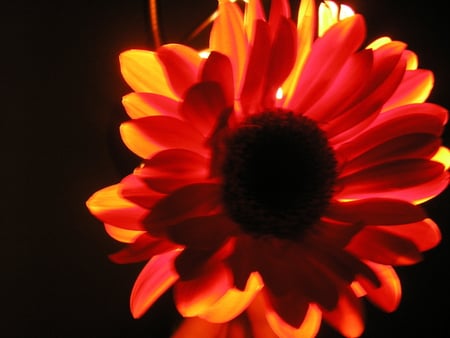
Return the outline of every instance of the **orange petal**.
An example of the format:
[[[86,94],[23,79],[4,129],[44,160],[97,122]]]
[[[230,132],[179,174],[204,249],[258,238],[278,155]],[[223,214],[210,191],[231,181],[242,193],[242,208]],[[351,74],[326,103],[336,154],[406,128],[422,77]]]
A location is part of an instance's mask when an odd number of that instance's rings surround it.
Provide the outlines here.
[[[170,84],[177,96],[182,97],[187,89],[197,80],[200,64],[202,59],[197,51],[187,46],[179,44],[166,44],[157,49],[157,55],[164,68],[166,76]]]
[[[262,5],[260,0],[250,0],[246,1],[246,5],[244,21],[244,26],[247,36],[248,41],[252,41],[255,33],[256,23],[258,21],[266,21],[265,16],[264,9]]]
[[[137,155],[145,159],[150,157],[158,151],[170,148],[179,148],[186,149],[201,153],[205,151],[203,147],[204,137],[188,123],[172,117],[166,116],[151,116],[133,120],[122,123],[120,130],[122,138],[127,147]]]
[[[190,338],[194,337],[211,338],[223,338],[224,334],[228,329],[229,324],[221,324],[211,323],[195,316],[194,318],[185,318],[172,336],[171,334],[171,338]]]
[[[387,101],[383,107],[383,111],[389,110],[403,105],[415,103],[422,103],[427,99],[433,87],[434,79],[433,72],[426,70],[415,70],[406,72],[402,81],[392,97]]]
[[[216,210],[221,203],[221,194],[219,184],[199,183],[183,187],[177,190],[165,198],[161,200],[155,205],[150,214],[145,220],[145,224],[149,228],[150,232],[158,232],[168,226],[177,224],[189,218],[203,216],[210,214],[214,210]]]
[[[139,236],[145,233],[145,231],[135,230],[124,229],[120,227],[113,226],[108,224],[104,224],[105,230],[108,234],[111,237],[116,240],[120,242],[127,243],[131,243],[135,241]]]
[[[450,167],[450,151],[447,147],[441,146],[431,160],[440,163],[444,166],[445,170],[448,170]]]
[[[173,267],[173,261],[180,251],[172,251],[154,257],[148,262],[138,276],[133,287],[130,299],[130,305],[132,314],[134,318],[139,318],[152,306],[155,301],[175,283],[178,278],[178,276]]]
[[[422,260],[422,256],[419,249],[417,247],[413,242],[396,234],[375,226],[367,226],[354,236],[346,249],[353,254],[361,259],[367,260],[386,265],[407,265],[414,264]]]
[[[326,217],[342,222],[355,223],[360,222],[364,224],[387,225],[410,223],[420,221],[426,218],[426,213],[422,208],[401,200],[379,199],[367,199],[348,202],[336,202],[330,205],[326,212]]]
[[[120,185],[116,184],[102,189],[93,194],[86,203],[89,210],[93,215],[105,223],[121,228],[132,230],[144,230],[141,222],[143,218],[148,212],[148,210],[137,205],[127,200],[120,196]]]
[[[244,291],[240,291],[234,288],[232,288],[226,292],[223,296],[212,305],[204,312],[200,316],[200,317],[209,321],[209,322],[222,323],[229,321],[236,317],[246,309],[261,289],[262,287],[262,281],[257,273],[252,273],[248,279],[246,287]]]
[[[303,322],[309,308],[309,304],[308,301],[303,293],[303,290],[294,289],[284,295],[280,296],[274,296],[267,287],[263,291],[267,302],[266,307],[270,307],[280,318],[284,322],[288,325],[294,328],[299,328]],[[272,312],[269,309],[268,313]]]
[[[350,288],[351,287],[341,286],[340,297],[337,306],[334,310],[330,311],[323,310],[322,313],[323,319],[330,325],[346,337],[360,337],[364,330],[363,306],[360,299],[354,295]]]
[[[128,50],[122,53],[121,53],[119,58],[122,75],[129,86],[136,92],[145,92],[158,94],[173,99],[177,99],[177,95],[173,91],[167,80],[164,70],[160,61],[155,52],[140,50]]]
[[[302,324],[297,329],[291,326],[285,322],[273,311],[268,310],[266,317],[269,324],[272,329],[279,337],[288,338],[300,338],[315,337],[319,330],[321,322],[322,315],[320,310],[314,305],[310,304],[308,309],[304,317]]]
[[[293,95],[294,94],[305,63],[311,50],[311,49],[315,35],[316,15],[316,10],[315,1],[311,0],[304,0],[300,2],[298,14],[297,27],[297,55],[294,67],[291,73],[283,85],[283,92],[285,93],[284,104],[285,107],[290,107],[290,103]]]
[[[235,83],[235,98],[241,87],[242,77],[247,59],[247,40],[243,25],[243,15],[238,5],[230,1],[219,1],[219,14],[213,25],[210,35],[210,49],[213,51],[217,51],[229,57],[233,68]]]
[[[366,293],[367,298],[374,304],[386,312],[391,312],[397,309],[400,303],[402,291],[401,290],[401,283],[395,271],[391,266],[378,264],[366,260],[366,263],[376,274],[381,283],[381,287],[375,288],[369,283],[360,282]]]
[[[122,179],[120,183],[120,187],[119,192],[121,196],[133,203],[147,209],[151,209],[155,203],[166,195],[149,188],[149,186],[138,175],[132,174]]]
[[[138,118],[149,116],[157,115],[174,116],[174,117],[178,116],[177,112],[178,108],[178,103],[179,102],[165,96],[160,95],[151,93],[130,93],[122,98],[122,103],[128,115],[133,119]]]
[[[223,297],[232,287],[232,276],[230,272],[223,264],[218,263],[216,264],[207,264],[197,278],[188,280],[181,280],[176,283],[174,287],[174,297],[177,308],[181,315],[185,317],[191,317],[200,315],[203,313],[208,311],[209,307]]]

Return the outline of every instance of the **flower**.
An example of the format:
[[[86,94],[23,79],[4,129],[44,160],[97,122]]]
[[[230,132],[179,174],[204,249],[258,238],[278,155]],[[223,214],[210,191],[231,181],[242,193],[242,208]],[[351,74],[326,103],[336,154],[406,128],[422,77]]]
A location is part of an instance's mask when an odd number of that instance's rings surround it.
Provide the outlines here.
[[[122,250],[110,256],[117,263],[147,262],[136,280],[131,295],[131,310],[134,317],[141,317],[157,298],[172,287],[177,308],[181,315],[212,323],[231,323],[243,313],[257,307],[264,316],[264,321],[278,337],[313,337],[319,329],[322,319],[345,336],[354,337],[362,334],[364,327],[362,296],[387,312],[397,309],[401,295],[400,282],[393,266],[414,264],[422,259],[422,253],[440,242],[440,231],[420,205],[443,191],[448,185],[449,150],[441,144],[441,135],[447,120],[447,110],[438,105],[425,102],[433,86],[433,73],[418,67],[417,56],[402,42],[383,37],[363,47],[366,36],[364,18],[347,7],[325,0],[316,11],[314,0],[302,0],[295,26],[287,0],[272,0],[268,20],[259,0],[247,1],[244,14],[233,1],[220,0],[206,56],[185,45],[167,43],[155,51],[129,50],[120,54],[121,72],[133,91],[122,99],[130,119],[121,125],[122,139],[129,149],[142,158],[142,164],[120,182],[94,193],[87,202],[88,209],[104,223],[109,236],[127,244]]]

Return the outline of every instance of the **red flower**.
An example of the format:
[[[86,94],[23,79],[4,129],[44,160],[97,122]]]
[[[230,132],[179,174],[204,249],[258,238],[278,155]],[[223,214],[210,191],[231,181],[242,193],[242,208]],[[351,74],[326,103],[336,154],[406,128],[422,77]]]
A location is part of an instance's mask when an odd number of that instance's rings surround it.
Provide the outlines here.
[[[401,42],[382,38],[364,48],[365,24],[362,16],[328,1],[320,6],[317,16],[313,0],[304,0],[300,6],[297,26],[290,18],[290,9],[287,0],[273,0],[268,21],[259,0],[249,1],[244,14],[234,2],[219,1],[219,14],[213,26],[206,58],[187,46],[175,44],[164,45],[156,51],[130,50],[120,55],[122,74],[134,92],[124,97],[123,103],[131,119],[121,126],[121,135],[128,148],[142,158],[142,165],[119,183],[96,192],[87,203],[91,212],[102,221],[111,237],[129,244],[110,258],[119,263],[148,261],[136,281],[131,296],[131,310],[134,317],[140,317],[160,295],[172,287],[178,311],[185,317],[198,317],[212,323],[225,323],[256,307],[264,314],[264,321],[278,337],[312,337],[317,333],[322,318],[345,336],[358,337],[364,329],[362,295],[385,311],[395,311],[401,296],[400,282],[392,266],[413,264],[421,260],[422,253],[440,242],[440,230],[419,205],[442,192],[448,185],[449,150],[441,145],[441,134],[447,119],[447,110],[435,104],[425,102],[433,84],[432,72],[418,68],[417,56]]]

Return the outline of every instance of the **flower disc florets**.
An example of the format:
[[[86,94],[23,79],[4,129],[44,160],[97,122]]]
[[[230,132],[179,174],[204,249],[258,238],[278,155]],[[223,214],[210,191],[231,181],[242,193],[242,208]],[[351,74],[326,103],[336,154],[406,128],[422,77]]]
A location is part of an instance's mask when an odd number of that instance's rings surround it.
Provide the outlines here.
[[[306,229],[318,220],[329,202],[337,175],[336,160],[325,135],[313,120],[290,112],[276,111],[278,112],[264,112],[247,118],[232,134],[227,140],[226,153],[223,168],[223,195],[225,207],[232,219],[239,223],[244,231],[257,236],[271,235],[281,238],[297,238]]]

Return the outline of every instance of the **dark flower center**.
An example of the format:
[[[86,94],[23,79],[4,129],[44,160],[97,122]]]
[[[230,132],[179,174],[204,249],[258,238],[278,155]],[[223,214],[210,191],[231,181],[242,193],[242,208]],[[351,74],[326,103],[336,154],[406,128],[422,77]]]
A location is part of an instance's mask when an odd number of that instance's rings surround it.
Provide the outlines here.
[[[223,179],[223,197],[225,208],[232,219],[239,224],[244,231],[256,236],[272,235],[281,238],[295,239],[318,220],[327,206],[332,195],[332,190],[337,176],[336,159],[324,133],[320,129],[315,122],[308,118],[288,112],[278,111],[261,113],[247,118],[230,136],[226,141],[226,151],[222,169]]]

